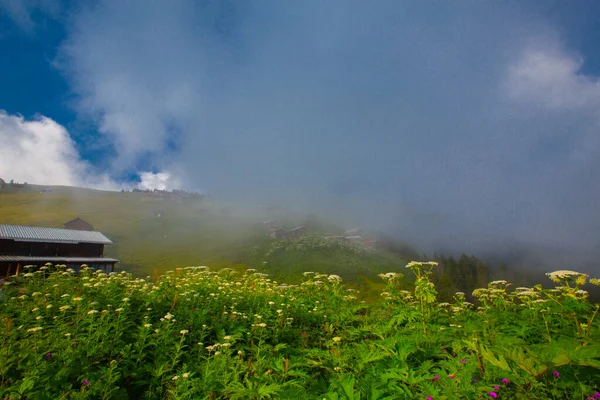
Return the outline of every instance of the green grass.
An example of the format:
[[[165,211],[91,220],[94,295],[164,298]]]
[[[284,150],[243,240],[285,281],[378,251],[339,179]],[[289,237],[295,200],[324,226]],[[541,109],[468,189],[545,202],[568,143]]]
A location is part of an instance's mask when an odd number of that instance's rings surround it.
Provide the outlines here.
[[[75,188],[53,187],[52,193],[40,193],[36,191],[14,191],[0,190],[0,223],[52,227],[61,227],[64,222],[76,217],[81,217],[114,241],[115,245],[106,247],[105,255],[120,259],[124,267],[150,273],[155,269],[162,272],[174,266],[204,264],[228,266],[242,260],[252,247],[248,245],[264,235],[261,225],[257,226],[257,221],[240,214],[228,214],[223,211],[223,207],[207,200],[195,199],[185,199],[180,202],[169,200],[154,199],[143,193],[128,193],[96,191]]]
[[[154,278],[136,278],[126,273],[106,274],[83,268],[80,277],[60,265],[10,278],[10,284],[2,287],[0,303],[0,398],[7,399],[222,399],[374,399],[587,399],[600,395],[600,327],[599,306],[590,304],[583,289],[587,282],[600,286],[600,281],[567,270],[550,276],[557,288],[549,290],[540,287],[511,289],[505,281],[490,283],[488,287],[476,290],[477,306],[465,301],[464,294],[457,293],[451,304],[437,302],[437,288],[428,279],[435,263],[409,263],[404,271],[415,279],[415,290],[403,290],[401,273],[389,273],[377,278],[385,285],[378,301],[366,305],[334,275],[306,273],[300,285],[286,285],[257,272],[222,269],[216,273],[202,268],[178,269]]]

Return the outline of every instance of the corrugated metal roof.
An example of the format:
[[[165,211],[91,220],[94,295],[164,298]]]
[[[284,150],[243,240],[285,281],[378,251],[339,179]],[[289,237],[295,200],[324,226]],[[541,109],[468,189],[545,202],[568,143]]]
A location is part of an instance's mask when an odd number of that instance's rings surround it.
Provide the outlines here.
[[[85,243],[108,244],[114,243],[101,233],[94,231],[85,231],[56,228],[33,227],[29,226],[4,225],[0,224],[0,239],[10,239],[22,241],[65,243]]]
[[[120,261],[114,258],[96,257],[48,257],[26,256],[22,256],[0,255],[0,262],[37,262],[68,263],[115,263]]]

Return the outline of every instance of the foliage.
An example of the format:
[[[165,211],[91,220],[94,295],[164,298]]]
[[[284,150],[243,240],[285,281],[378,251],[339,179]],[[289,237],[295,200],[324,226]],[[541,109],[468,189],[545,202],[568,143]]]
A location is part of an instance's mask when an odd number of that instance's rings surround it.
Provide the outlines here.
[[[456,293],[451,303],[439,303],[430,272],[436,268],[436,262],[410,262],[406,272],[415,276],[415,289],[407,290],[399,272],[381,273],[385,288],[380,301],[368,305],[358,299],[356,291],[345,286],[339,276],[306,271],[299,285],[284,285],[257,271],[224,269],[214,272],[205,267],[189,267],[142,279],[125,272],[107,274],[84,267],[79,276],[62,266],[46,266],[11,279],[2,288],[0,300],[0,397],[7,399],[147,398],[154,399],[271,399],[310,398],[341,399],[510,399],[585,399],[600,395],[600,342],[598,306],[590,304],[583,286],[600,282],[573,271],[558,271],[548,276],[558,286],[549,290],[538,286],[511,290],[507,281],[496,281],[473,292],[477,305],[467,301],[464,293]]]

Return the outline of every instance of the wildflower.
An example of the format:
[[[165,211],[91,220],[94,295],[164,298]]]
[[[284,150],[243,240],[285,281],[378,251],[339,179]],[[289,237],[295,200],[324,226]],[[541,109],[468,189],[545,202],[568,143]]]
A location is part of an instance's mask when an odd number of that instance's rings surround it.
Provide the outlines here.
[[[561,374],[557,371],[555,371],[554,370],[553,375],[558,378],[560,375]]]
[[[86,386],[89,385],[89,381],[87,380],[83,381],[82,384]]]
[[[510,382],[507,378],[503,378],[502,381],[502,383],[508,385]]]
[[[34,307],[31,311],[31,312],[35,312],[39,310],[39,309],[37,306],[35,309]]]
[[[472,379],[473,383],[477,383],[479,381],[475,378]]]
[[[189,377],[190,374],[189,373],[185,373],[183,374],[182,375],[182,376],[184,379]]]
[[[130,300],[130,298],[123,298],[122,301],[125,302],[129,302]]]
[[[450,374],[448,377],[451,379],[454,379],[455,377],[455,375],[454,374]]]
[[[468,361],[465,359],[461,359],[460,361],[461,365],[462,363],[466,363]]]
[[[224,336],[224,338],[223,339],[227,341],[232,339],[232,336]]]
[[[88,315],[92,315],[93,314],[98,313],[98,310],[91,310],[87,312]]]
[[[65,333],[64,336],[66,337],[70,337],[71,335],[71,333]]]
[[[119,308],[115,309],[115,312],[120,312],[124,310],[124,308]]]
[[[487,394],[491,397],[495,399],[499,396],[498,395],[496,392],[491,391]]]
[[[35,328],[31,328],[26,331],[28,332],[35,332],[39,331],[43,329],[42,327],[33,327]]]
[[[341,341],[341,337],[334,337],[333,340],[335,342],[339,342]]]
[[[178,379],[179,379],[179,375],[178,377],[177,375],[173,377],[172,380],[174,381]]]
[[[62,297],[60,298],[65,298],[71,296],[68,294],[64,294],[60,296]]]
[[[147,328],[151,328],[152,326],[153,325],[148,323],[143,325],[145,326],[143,327]]]
[[[585,275],[578,272],[566,270],[559,270],[561,271],[556,271],[549,273],[546,274],[552,281],[556,283],[560,283],[561,279],[568,280],[572,280],[570,279],[578,277],[581,275]]]
[[[440,378],[439,375],[435,375],[433,378],[434,380],[438,380]]]
[[[328,280],[338,282],[342,281],[342,278],[340,276],[336,275],[329,275],[328,278]]]
[[[44,355],[47,357],[51,357],[52,354],[49,352],[48,352]]]
[[[78,302],[84,299],[81,297],[76,297],[71,300],[73,301]]]
[[[182,330],[181,329],[180,334],[184,335],[188,334],[189,331],[187,330]]]

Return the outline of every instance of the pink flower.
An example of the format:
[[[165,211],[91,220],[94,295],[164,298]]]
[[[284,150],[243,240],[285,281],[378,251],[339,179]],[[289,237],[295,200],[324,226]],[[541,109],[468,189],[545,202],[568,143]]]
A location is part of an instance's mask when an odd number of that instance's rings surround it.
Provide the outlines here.
[[[510,382],[507,378],[503,378],[502,381],[503,384],[507,384],[507,386]]]
[[[489,394],[489,396],[495,399],[499,396],[498,395],[496,392],[491,391],[487,394]]]
[[[435,377],[432,379],[437,380],[440,378],[439,375],[435,375],[437,376],[433,376]]]
[[[554,371],[553,374],[555,377],[559,377],[560,375],[561,374],[557,371]]]
[[[427,400],[432,400],[434,399],[430,396],[427,396]]]

